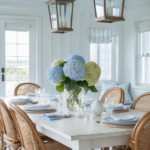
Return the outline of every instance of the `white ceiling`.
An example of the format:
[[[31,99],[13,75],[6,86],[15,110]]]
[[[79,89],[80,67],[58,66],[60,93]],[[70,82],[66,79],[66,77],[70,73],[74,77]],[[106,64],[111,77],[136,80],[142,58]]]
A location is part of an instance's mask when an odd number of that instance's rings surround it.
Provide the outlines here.
[[[23,6],[28,8],[28,6],[31,7],[38,8],[38,10],[40,6],[41,10],[44,8],[44,10],[46,5],[43,3],[47,1],[48,0],[0,0],[0,7],[6,6],[10,5],[10,7],[14,6],[18,6],[24,4],[22,5],[25,5]],[[86,12],[90,12],[88,13],[94,12],[93,1],[94,0],[76,0],[75,3],[74,12],[77,13]],[[150,4],[150,0],[125,0],[125,11],[129,11],[127,10],[142,6]]]

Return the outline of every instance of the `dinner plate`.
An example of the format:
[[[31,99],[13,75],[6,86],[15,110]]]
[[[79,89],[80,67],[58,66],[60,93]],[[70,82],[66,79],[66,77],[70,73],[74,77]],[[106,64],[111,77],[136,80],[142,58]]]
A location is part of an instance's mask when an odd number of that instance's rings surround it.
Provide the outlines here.
[[[116,125],[114,124],[119,125],[135,125],[139,120],[140,119],[136,117],[134,120],[123,120],[117,121],[114,119],[110,117],[106,118],[104,118],[102,122],[109,123],[109,124],[113,124]]]
[[[27,103],[30,102],[28,103],[33,102],[36,100],[26,99],[19,99],[21,100],[17,99],[19,100],[10,100],[11,103]]]
[[[114,107],[113,110],[118,110],[116,111],[128,109],[125,107]]]
[[[36,110],[40,111],[47,110],[51,110],[55,108],[50,107],[46,107],[48,106],[44,107],[34,107],[24,106],[23,109],[25,110],[38,111]]]

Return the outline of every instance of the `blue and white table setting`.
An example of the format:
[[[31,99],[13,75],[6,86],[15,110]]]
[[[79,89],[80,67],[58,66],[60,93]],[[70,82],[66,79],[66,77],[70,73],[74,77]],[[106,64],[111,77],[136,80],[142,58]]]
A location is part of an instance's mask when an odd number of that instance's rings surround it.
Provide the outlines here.
[[[53,107],[52,107],[48,104],[27,104],[29,105],[24,105],[22,108],[25,110],[30,110],[32,111],[37,110],[35,111],[40,110],[38,111],[46,110],[50,110],[55,108]]]
[[[15,104],[19,104],[17,105],[21,104],[32,103],[37,103],[37,101],[27,96],[18,96],[16,97],[12,97],[9,102]]]
[[[128,126],[132,126],[137,125],[135,124],[139,121],[139,117],[137,117],[134,115],[126,115],[122,116],[118,116],[120,117],[115,116],[105,117],[103,115],[102,120],[101,122],[103,126],[103,123],[106,123],[112,125]]]
[[[27,94],[25,95],[27,96],[36,96],[36,93],[29,93]]]
[[[115,113],[117,110],[118,112],[121,111],[128,111],[128,108],[126,107],[121,103],[119,104],[112,104],[111,106],[106,104],[103,104],[103,110],[106,111],[107,107],[111,107]]]

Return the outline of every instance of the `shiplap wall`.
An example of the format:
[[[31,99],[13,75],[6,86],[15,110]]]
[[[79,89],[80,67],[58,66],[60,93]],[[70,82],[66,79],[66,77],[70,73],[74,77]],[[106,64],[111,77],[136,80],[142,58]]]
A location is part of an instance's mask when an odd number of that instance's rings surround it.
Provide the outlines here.
[[[145,21],[150,20],[150,6],[148,9],[148,6],[145,6],[145,7],[141,9],[135,13],[131,15],[126,17],[126,20],[123,25],[123,62],[122,66],[123,68],[123,72],[122,81],[125,82],[131,82],[131,86],[130,91],[133,101],[134,100],[141,94],[146,92],[150,92],[150,87],[144,87],[138,86],[137,81],[137,59],[136,57],[138,49],[137,44],[137,22],[141,21]]]
[[[108,24],[93,23],[94,18],[94,14],[84,13],[74,14],[73,21],[73,27],[74,31],[72,32],[61,35],[57,34],[51,34],[50,29],[49,20],[47,11],[42,11],[34,9],[35,10],[29,9],[20,9],[16,7],[14,8],[5,7],[0,9],[0,15],[23,16],[36,16],[41,17],[42,21],[42,29],[41,27],[42,35],[42,62],[41,79],[42,83],[41,86],[51,93],[56,93],[55,88],[47,81],[46,76],[46,71],[54,60],[59,58],[64,59],[71,54],[79,54],[83,56],[88,62],[90,57],[89,55],[90,45],[88,38],[88,29],[93,28],[110,28],[114,30],[114,32],[120,36],[120,41],[118,41],[120,45],[117,53],[118,59],[117,63],[118,65],[118,71],[116,75],[116,80],[121,84],[130,81],[132,85],[131,89],[131,93],[133,100],[140,94],[150,90],[147,87],[146,89],[136,86],[135,78],[136,74],[135,70],[136,64],[135,56],[136,50],[136,45],[134,39],[136,30],[135,29],[135,22],[144,19],[150,19],[150,14],[149,5],[143,7],[140,11],[137,8],[134,14],[132,11],[132,15],[128,12],[125,17],[127,21],[118,23]],[[88,93],[92,97],[99,97],[99,93],[95,94]],[[100,92],[101,87],[98,87]]]

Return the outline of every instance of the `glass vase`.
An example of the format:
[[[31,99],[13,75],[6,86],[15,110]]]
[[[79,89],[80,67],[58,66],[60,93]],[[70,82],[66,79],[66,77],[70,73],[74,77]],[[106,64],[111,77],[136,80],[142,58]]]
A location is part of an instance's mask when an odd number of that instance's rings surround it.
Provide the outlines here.
[[[71,89],[70,93],[69,91],[70,94],[66,101],[67,102],[67,106],[69,110],[74,110],[80,107],[81,107],[81,98],[80,100],[78,96],[81,90],[79,86],[77,84],[72,91]]]

